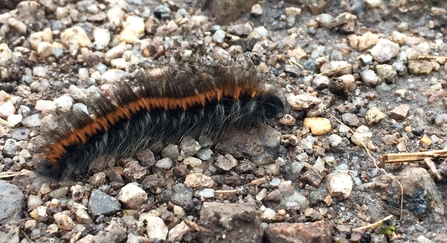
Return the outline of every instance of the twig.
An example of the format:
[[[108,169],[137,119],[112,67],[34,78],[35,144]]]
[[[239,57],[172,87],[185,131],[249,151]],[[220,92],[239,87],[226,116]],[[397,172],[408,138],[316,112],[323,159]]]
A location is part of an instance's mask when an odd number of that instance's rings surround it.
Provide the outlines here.
[[[370,151],[366,145],[361,141],[360,142],[361,144],[365,149],[369,157],[373,160],[374,164],[375,167],[380,171],[393,180],[397,182],[400,188],[400,216],[399,220],[401,221],[403,216],[403,196],[404,198],[403,188],[402,184],[391,174],[387,173],[384,169],[379,167],[376,160],[372,155]],[[346,125],[341,121],[333,115],[326,111],[325,112],[334,119],[341,124],[345,125],[353,134],[355,133],[350,127]]]
[[[381,224],[385,221],[387,221],[393,218],[394,216],[392,215],[390,215],[372,224],[368,224],[368,225],[353,229],[352,231],[358,231],[370,228],[379,226]]]
[[[404,162],[419,161],[423,160],[426,158],[434,159],[435,158],[443,157],[447,157],[447,149],[445,150],[436,150],[423,152],[403,153],[396,153],[384,154],[380,160],[384,163],[389,163]]]

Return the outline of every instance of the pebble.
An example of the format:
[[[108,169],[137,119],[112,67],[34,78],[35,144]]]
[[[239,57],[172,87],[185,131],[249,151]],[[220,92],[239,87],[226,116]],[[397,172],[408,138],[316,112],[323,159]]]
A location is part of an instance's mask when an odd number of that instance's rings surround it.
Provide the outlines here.
[[[314,96],[307,94],[301,94],[299,95],[288,95],[287,94],[286,99],[289,104],[294,110],[299,110],[297,111],[308,109],[313,107],[321,103],[321,100]]]
[[[32,210],[33,209],[34,209],[43,204],[43,200],[38,196],[36,195],[32,195],[32,194],[28,196],[27,203],[27,207]]]
[[[20,219],[22,216],[22,206],[24,203],[24,196],[21,190],[17,186],[7,183],[6,181],[0,180],[0,224],[5,225],[14,220]]]
[[[276,215],[276,214],[275,210],[274,210],[270,208],[267,208],[262,212],[261,217],[261,218],[269,220],[273,219]]]
[[[358,146],[363,147],[363,146],[367,146],[369,149],[370,145],[372,136],[372,133],[370,132],[368,127],[362,125],[356,129],[354,133],[351,137],[351,141]]]
[[[97,189],[94,189],[91,194],[90,199],[88,205],[89,210],[92,214],[94,217],[102,215],[109,215],[114,213],[120,210],[121,206],[117,198],[112,197],[105,193]]]
[[[105,185],[103,184],[107,182],[106,174],[103,172],[99,172],[94,174],[88,179],[88,181],[91,185],[99,187],[100,186]]]
[[[320,90],[324,89],[328,87],[330,81],[328,77],[323,75],[317,75],[312,81],[312,87],[313,87],[318,90]]]
[[[47,195],[52,198],[58,199],[62,198],[66,196],[69,190],[69,188],[67,187],[62,187],[57,189],[56,189],[52,191]]]
[[[270,224],[265,231],[265,237],[268,242],[279,242],[283,243],[288,242],[296,242],[297,238],[301,242],[330,242],[334,241],[332,237],[332,225],[323,220],[315,222],[297,223],[280,223]]]
[[[371,33],[372,32],[367,32],[361,36],[355,35],[356,34],[351,35],[348,37],[349,45],[353,48],[361,52],[377,44],[379,40],[379,35]]]
[[[437,114],[435,117],[434,123],[438,126],[442,126],[447,123],[447,113],[439,113],[441,114]]]
[[[329,119],[321,117],[306,117],[304,120],[303,125],[304,127],[308,127],[311,131],[312,134],[318,136],[318,135],[322,135],[327,133],[330,132],[331,128],[331,125]]]
[[[253,31],[249,34],[248,38],[251,39],[257,39],[268,36],[269,32],[268,31],[264,26],[260,26],[253,29]]]
[[[122,57],[124,53],[127,49],[127,47],[125,43],[122,43],[115,46],[108,51],[106,52],[104,57],[106,62],[110,62],[114,59]]]
[[[126,206],[126,208],[131,209],[139,209],[139,208],[147,199],[147,193],[142,189],[135,184],[134,183],[130,183],[121,188],[121,189],[117,196],[118,200]]]
[[[431,62],[426,60],[409,60],[408,63],[408,69],[411,74],[416,74],[414,75],[421,74],[430,74],[433,69],[433,66]]]
[[[365,70],[360,73],[360,75],[362,80],[365,85],[370,86],[375,86],[379,84],[380,84],[380,80],[378,75],[372,70]]]
[[[56,109],[59,111],[66,112],[70,111],[73,105],[73,98],[67,95],[66,95],[56,98],[53,102],[54,104]]]
[[[366,112],[365,117],[365,119],[368,125],[378,123],[385,118],[386,118],[386,114],[383,112],[377,107],[372,107]]]
[[[169,230],[168,229],[164,222],[160,217],[154,216],[147,216],[143,218],[146,223],[146,233],[149,238],[165,241]]]
[[[2,66],[6,67],[10,61],[13,55],[13,52],[11,51],[6,43],[1,43],[0,46],[0,66]]]
[[[182,156],[187,157],[194,156],[201,148],[200,144],[191,136],[187,135],[182,140],[179,145],[180,151],[181,149]]]
[[[170,230],[168,234],[168,242],[180,242],[186,234],[188,234],[191,230],[189,226],[183,221],[182,221],[171,229]]]
[[[212,37],[214,42],[218,43],[222,43],[223,42],[226,35],[224,31],[220,29],[216,30]]]
[[[172,159],[168,158],[164,158],[160,160],[158,160],[155,164],[155,165],[157,168],[166,169],[170,169],[172,167],[173,163]]]
[[[344,200],[349,198],[351,194],[353,185],[353,181],[348,171],[342,171],[340,172],[334,172],[327,175],[326,182],[326,186],[328,190],[330,195],[339,199],[340,200]]]
[[[206,188],[211,188],[214,186],[214,182],[212,178],[208,176],[201,173],[190,173],[192,174],[188,174],[185,179],[185,185],[191,188],[201,189]]]
[[[11,115],[13,115],[16,111],[14,104],[13,105],[12,101],[8,100],[7,102],[3,103],[0,107],[0,118],[6,119]]]
[[[200,233],[200,242],[215,242],[215,239],[224,239],[225,242],[262,242],[262,230],[259,226],[261,223],[260,215],[254,207],[242,204],[232,203],[204,202],[200,214],[200,218],[199,225],[207,225],[207,229],[211,230],[214,233]],[[244,231],[244,234],[239,233]]]
[[[388,61],[395,57],[399,54],[399,46],[398,44],[393,42],[386,39],[379,39],[379,40],[375,46],[371,49],[371,54],[375,60],[381,63]]]
[[[309,204],[309,202],[307,198],[303,195],[297,191],[295,191],[290,195],[284,196],[280,201],[280,205],[289,210],[292,210],[303,211],[308,208]]]
[[[108,46],[111,40],[110,34],[109,30],[102,28],[95,27],[93,30],[94,43],[98,46],[96,48],[102,49]]]
[[[410,106],[407,104],[401,104],[390,111],[390,116],[394,119],[398,120],[402,120],[406,119],[407,116],[410,110]]]
[[[332,147],[337,147],[342,141],[342,137],[340,137],[340,136],[336,134],[333,134],[329,136],[328,139],[329,142]]]
[[[359,126],[360,122],[358,117],[354,114],[350,113],[344,113],[342,116],[342,120],[346,125],[351,126]]]
[[[376,72],[379,77],[381,80],[386,82],[387,83],[393,83],[396,77],[397,77],[397,73],[393,66],[392,65],[384,64],[378,65],[376,65]]]
[[[202,160],[210,160],[212,158],[213,152],[211,149],[207,148],[204,148],[200,149],[197,153],[197,157]],[[202,144],[201,146],[203,146]]]
[[[76,207],[75,212],[75,217],[77,222],[81,224],[89,225],[93,223],[93,221],[90,217],[85,207],[81,205],[80,205]]]
[[[178,145],[170,144],[167,145],[167,146],[162,149],[161,153],[164,158],[169,158],[173,160],[178,159],[176,158],[180,156],[180,151]]]
[[[31,211],[30,214],[31,217],[36,220],[42,220],[46,218],[48,216],[46,212],[48,208],[49,207],[43,206],[38,206],[38,207]]]
[[[225,171],[229,171],[237,165],[237,161],[232,155],[228,154],[224,155],[226,156],[219,155],[217,158],[217,162],[216,166],[221,169]]]
[[[263,14],[263,12],[262,7],[258,4],[254,4],[251,9],[251,14],[255,16],[259,16]]]
[[[25,118],[22,120],[22,124],[26,127],[36,127],[41,125],[41,120],[38,113],[33,115],[29,116]]]
[[[61,41],[63,45],[67,48],[71,50],[75,49],[79,49],[81,47],[85,47],[91,44],[91,42],[86,33],[82,28],[78,26],[74,26],[74,27],[64,30],[61,34]]]
[[[228,27],[228,29],[227,29],[229,33],[234,35],[241,36],[241,37],[248,36],[253,30],[252,26],[248,24],[239,24],[237,25],[233,25]],[[242,52],[240,53],[243,53],[243,49]]]
[[[53,215],[54,220],[56,223],[59,229],[60,229],[68,231],[74,228],[75,225],[71,218],[67,215],[63,213],[57,213]]]
[[[214,198],[215,194],[215,190],[210,188],[206,188],[200,191],[198,191],[198,195],[202,198],[206,199],[209,198]]]
[[[130,43],[134,43],[136,41],[141,37],[144,35],[145,28],[144,19],[139,17],[133,16],[128,16],[126,19],[125,23],[123,25],[124,28],[121,31],[119,35],[119,40],[122,42]]]
[[[370,8],[379,8],[382,4],[382,0],[366,0],[366,2]]]
[[[335,19],[334,18],[332,15],[325,13],[319,15],[316,17],[316,21],[320,24],[319,25],[325,28],[330,28],[330,27],[334,22]]]
[[[196,167],[202,165],[202,160],[194,157],[188,157],[183,160],[183,164],[188,165],[192,167]]]

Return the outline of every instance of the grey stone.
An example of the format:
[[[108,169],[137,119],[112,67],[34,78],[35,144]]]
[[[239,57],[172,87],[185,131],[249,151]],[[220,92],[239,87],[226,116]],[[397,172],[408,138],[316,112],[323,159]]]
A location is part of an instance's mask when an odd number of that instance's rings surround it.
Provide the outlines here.
[[[24,195],[17,186],[13,185],[1,180],[0,183],[0,224],[3,225],[7,224],[11,221],[16,219],[20,219],[22,216],[22,206],[24,203]]]
[[[93,216],[105,215],[109,215],[114,213],[120,210],[121,209],[121,205],[117,199],[99,190],[95,189],[92,192],[88,205],[89,209]]]

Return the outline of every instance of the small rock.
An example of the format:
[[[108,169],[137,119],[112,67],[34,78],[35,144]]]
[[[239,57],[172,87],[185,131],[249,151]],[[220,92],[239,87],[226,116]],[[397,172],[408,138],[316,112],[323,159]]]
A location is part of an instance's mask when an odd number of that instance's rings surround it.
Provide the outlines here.
[[[133,43],[137,40],[144,35],[145,28],[144,19],[139,17],[133,16],[131,15],[126,18],[126,22],[123,25],[124,28],[121,31],[119,35],[119,40],[123,42],[129,43]]]
[[[408,65],[408,69],[411,74],[416,74],[414,75],[421,74],[431,74],[429,73],[433,70],[433,66],[431,62],[426,60],[409,60]]]
[[[341,200],[344,200],[349,198],[351,194],[353,185],[353,182],[351,177],[347,171],[343,171],[341,172],[334,172],[327,175],[326,186],[329,192],[332,197],[336,197]]]
[[[322,135],[327,133],[330,132],[331,128],[331,125],[329,119],[321,117],[307,117],[304,119],[303,126],[308,127],[311,131],[313,135]]]
[[[155,165],[157,168],[166,169],[170,169],[172,167],[173,163],[172,159],[168,158],[164,158],[160,160],[155,163]]]
[[[212,158],[213,152],[211,149],[207,148],[204,148],[200,149],[197,153],[197,157],[201,160],[210,160]]]
[[[252,39],[256,39],[268,36],[268,30],[263,26],[259,26],[261,27],[256,27],[249,35],[247,38]]]
[[[383,65],[376,65],[376,72],[378,76],[379,76],[381,80],[386,82],[387,83],[393,83],[397,75],[397,73],[393,66],[391,65],[385,64],[381,64]]]
[[[261,217],[261,218],[269,220],[273,219],[276,215],[276,214],[275,210],[274,210],[270,208],[267,208],[262,212]]]
[[[377,44],[379,40],[379,36],[370,32],[367,32],[361,36],[354,35],[350,35],[348,38],[350,46],[355,49],[362,52],[363,51]]]
[[[188,187],[193,188],[200,189],[207,188],[211,188],[214,186],[214,182],[211,177],[205,175],[201,173],[192,173],[188,175],[187,175],[184,182]]]
[[[6,182],[7,181],[0,180],[0,224],[5,225],[14,220],[20,219],[22,216],[22,206],[24,203],[24,196],[21,190],[16,186]]]
[[[0,66],[2,66],[6,67],[11,59],[13,55],[12,51],[11,51],[6,43],[1,43],[0,46]]]
[[[401,104],[390,111],[390,116],[394,119],[398,120],[402,120],[406,119],[407,116],[409,112],[410,108],[411,107],[407,104]]]
[[[382,120],[385,118],[386,118],[386,114],[382,112],[379,108],[375,107],[371,107],[366,113],[365,118],[366,121],[369,125],[380,122]]]
[[[49,194],[48,192],[48,196],[50,196],[52,198],[58,199],[62,198],[66,196],[69,190],[69,188],[67,187],[63,187],[56,189],[52,191]]]
[[[392,58],[397,56],[399,52],[399,46],[398,44],[393,42],[386,39],[379,39],[378,43],[371,49],[371,54],[374,58],[377,61],[381,63],[391,60]]]
[[[167,145],[167,146],[162,149],[161,153],[164,158],[169,158],[173,160],[178,159],[176,158],[180,156],[180,151],[178,145],[170,144]]]
[[[98,172],[91,176],[88,180],[89,183],[94,186],[102,186],[105,182],[106,184],[107,179],[106,178],[106,174],[103,172]]]
[[[146,232],[148,237],[155,239],[162,240],[166,240],[166,239],[168,232],[168,228],[160,217],[152,216],[147,216],[143,218],[146,223]]]
[[[88,206],[90,211],[94,217],[101,215],[109,215],[114,213],[120,210],[121,206],[117,198],[112,197],[105,193],[99,190],[95,189],[94,189],[91,194],[91,195]]]
[[[80,27],[79,26],[75,26],[67,29],[61,33],[61,41],[64,46],[70,49],[78,49],[81,47],[85,47],[91,44],[91,42],[84,30]]]
[[[297,111],[308,109],[317,105],[321,103],[321,100],[314,96],[306,94],[303,94],[299,95],[289,95],[286,97],[287,101],[291,107],[295,110],[299,110]]]
[[[66,230],[68,231],[74,228],[75,225],[71,218],[67,215],[63,213],[57,213],[53,215],[55,221],[59,229]]]
[[[259,16],[263,14],[263,10],[261,6],[258,4],[256,4],[252,6],[251,10],[251,14],[255,16]]]
[[[180,242],[186,234],[190,232],[191,229],[190,228],[183,220],[182,222],[178,224],[171,229],[170,230],[168,236],[168,242]]]
[[[372,70],[363,70],[360,75],[363,82],[368,86],[375,86],[379,84],[380,82],[379,76]]]
[[[202,165],[202,160],[199,159],[194,157],[188,157],[183,160],[183,163],[186,165],[188,165],[192,167],[196,167]]]
[[[201,148],[200,144],[191,136],[186,135],[182,140],[179,145],[179,147],[181,150],[183,156],[186,157],[194,156]]]
[[[121,189],[117,196],[118,200],[122,203],[129,209],[139,209],[139,208],[147,199],[147,193],[142,189],[133,183],[131,183],[121,188]]]
[[[213,234],[199,232],[199,242],[215,242],[215,238],[224,239],[221,237],[225,237],[225,242],[261,242],[262,236],[262,231],[260,226],[261,222],[259,212],[254,207],[242,204],[209,202],[204,202],[200,214],[200,225],[207,225],[207,228],[213,231]],[[244,231],[244,234],[239,233]]]
[[[13,115],[16,111],[16,110],[13,103],[10,100],[4,103],[0,106],[0,118],[6,119],[11,115]]]
[[[218,43],[222,43],[223,42],[226,35],[224,31],[220,29],[219,29],[213,34],[213,38],[212,36],[214,42]]]
[[[356,129],[354,133],[351,137],[351,141],[358,146],[362,147],[365,146],[369,147],[371,143],[372,133],[370,132],[368,127],[362,125]]]
[[[229,171],[234,167],[237,165],[237,161],[232,155],[228,154],[226,154],[225,157],[221,155],[218,156],[217,160],[217,164],[216,166],[221,169],[225,171]]]
[[[198,195],[202,198],[206,199],[209,198],[214,198],[215,194],[215,190],[214,189],[206,188],[200,191],[198,191]]]
[[[344,113],[342,116],[342,121],[349,126],[355,126],[355,127],[359,126],[360,120],[359,122],[359,118],[354,114],[350,113]]]
[[[316,221],[318,222],[294,223],[280,223],[270,224],[266,230],[265,235],[269,242],[279,242],[283,243],[288,242],[332,242],[332,230],[333,228],[331,224],[324,221]]]
[[[76,220],[78,223],[88,225],[93,223],[93,221],[90,217],[85,207],[80,205],[81,206],[76,207],[75,212]]]
[[[318,90],[320,90],[324,89],[328,87],[330,81],[328,77],[323,75],[317,75],[312,81],[312,87],[313,87]]]

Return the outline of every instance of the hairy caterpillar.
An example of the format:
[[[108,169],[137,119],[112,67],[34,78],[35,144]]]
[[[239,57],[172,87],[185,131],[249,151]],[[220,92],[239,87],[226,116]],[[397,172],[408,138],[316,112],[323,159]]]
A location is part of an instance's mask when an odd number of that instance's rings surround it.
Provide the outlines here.
[[[203,73],[198,74],[166,72],[157,76],[150,76],[142,72],[138,79],[137,86],[134,90],[128,85],[122,85],[114,90],[111,97],[100,96],[94,99],[90,108],[93,114],[89,115],[83,111],[75,109],[62,117],[62,122],[54,129],[43,135],[46,142],[37,165],[37,171],[41,174],[56,179],[60,179],[71,175],[75,169],[85,171],[95,159],[105,155],[111,155],[117,158],[134,155],[138,151],[160,142],[164,144],[177,141],[187,134],[195,136],[202,134],[222,134],[230,128],[243,129],[263,122],[278,115],[285,108],[282,100],[270,89],[265,88],[251,72],[235,69],[227,69],[214,72],[212,75]]]

